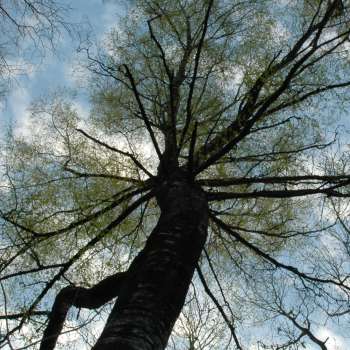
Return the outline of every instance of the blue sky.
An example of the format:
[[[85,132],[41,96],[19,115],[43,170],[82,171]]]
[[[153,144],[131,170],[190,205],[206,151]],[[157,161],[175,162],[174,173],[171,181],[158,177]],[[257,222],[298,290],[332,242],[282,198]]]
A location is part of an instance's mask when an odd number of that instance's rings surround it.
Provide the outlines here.
[[[25,128],[25,121],[28,116],[27,109],[36,98],[63,87],[74,88],[78,93],[78,97],[76,107],[79,113],[87,113],[89,108],[84,89],[79,87],[77,84],[78,75],[74,73],[76,71],[78,58],[77,50],[78,42],[73,40],[67,35],[63,35],[61,42],[57,43],[56,50],[54,53],[48,53],[41,64],[35,67],[33,71],[24,76],[17,77],[17,83],[14,84],[0,113],[0,129],[10,122],[14,123],[20,128]],[[117,6],[115,1],[91,0],[75,0],[73,1],[63,1],[72,7],[68,21],[75,23],[89,23],[94,38],[98,41],[102,39],[104,34],[116,23],[117,19],[122,13],[122,9]],[[347,340],[340,335],[335,334],[332,330],[324,328],[320,328],[317,334],[323,339],[330,337],[329,344],[329,350],[341,349],[348,344]],[[316,347],[312,346],[307,349],[316,349]]]
[[[77,38],[73,38],[63,31],[60,40],[55,43],[55,52],[47,51],[40,64],[34,65],[32,69],[26,74],[17,76],[5,101],[0,112],[0,129],[4,130],[4,127],[10,122],[14,122],[17,127],[21,128],[25,128],[25,121],[28,115],[27,109],[32,102],[39,97],[58,89],[65,88],[75,89],[78,94],[77,110],[86,113],[88,109],[86,97],[82,88],[77,83],[77,72],[76,74],[78,59],[83,57],[76,52],[79,44]],[[115,24],[117,19],[120,15],[121,9],[116,5],[116,1],[92,0],[76,0],[72,1],[62,0],[60,3],[68,4],[71,8],[67,21],[84,27],[83,32],[87,29],[91,31],[91,37],[93,40],[100,41],[105,33]]]

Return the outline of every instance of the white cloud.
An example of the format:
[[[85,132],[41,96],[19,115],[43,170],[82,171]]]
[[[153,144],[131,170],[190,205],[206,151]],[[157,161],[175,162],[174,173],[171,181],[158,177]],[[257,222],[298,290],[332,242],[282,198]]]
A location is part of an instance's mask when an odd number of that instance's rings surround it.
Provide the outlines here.
[[[281,22],[276,22],[274,28],[273,26],[272,31],[275,41],[277,42],[281,42],[285,41],[291,37],[291,33],[290,32]]]
[[[22,87],[14,90],[11,94],[8,100],[9,105],[9,109],[11,110],[13,116],[13,120],[15,124],[14,134],[19,135],[26,137],[30,136],[29,130],[30,122],[30,113],[28,109],[30,104],[31,97],[27,89]]]
[[[78,102],[74,101],[73,102],[73,107],[76,111],[79,117],[79,119],[87,120],[89,116],[89,109],[85,106]],[[79,127],[84,128],[85,124],[84,122],[79,122],[81,123],[79,126]]]
[[[75,329],[77,325],[73,322],[72,321],[66,320],[64,327],[61,334],[58,339],[58,342],[62,344],[66,344],[73,343],[79,339],[79,335],[76,331]]]
[[[105,2],[104,7],[104,11],[102,15],[101,23],[103,24],[103,29],[104,31],[108,31],[113,28],[116,24],[118,16],[118,12],[121,12],[121,9],[118,9],[118,8],[114,2]]]
[[[338,334],[335,333],[329,329],[324,327],[321,327],[316,333],[316,337],[322,341],[326,341],[326,345],[328,350],[344,350],[349,348],[350,346],[350,342],[348,341],[343,337]]]

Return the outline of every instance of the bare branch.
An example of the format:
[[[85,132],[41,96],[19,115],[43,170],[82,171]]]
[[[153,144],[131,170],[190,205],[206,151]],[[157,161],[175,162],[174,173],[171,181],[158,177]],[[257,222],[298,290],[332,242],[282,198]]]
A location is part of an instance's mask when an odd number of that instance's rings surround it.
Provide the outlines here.
[[[235,329],[232,323],[228,318],[225,312],[218,301],[214,295],[211,291],[209,287],[199,266],[197,264],[197,269],[196,267],[197,272],[205,291],[214,303],[221,314],[226,323],[230,330],[232,336],[235,342],[237,349],[242,350],[243,350],[241,346],[235,331]]]
[[[335,285],[344,289],[350,292],[350,287],[345,284],[344,281],[338,281],[330,279],[326,279],[315,277],[300,271],[296,267],[289,265],[284,264],[278,261],[248,241],[236,232],[237,231],[232,230],[230,226],[226,224],[222,221],[214,216],[215,215],[210,214],[210,218],[221,228],[227,233],[235,238],[236,240],[244,245],[255,253],[274,265],[279,268],[282,268],[290,272],[303,279],[313,282],[325,284],[330,284]]]
[[[65,319],[70,307],[74,306],[78,308],[96,309],[119,295],[119,292],[126,275],[126,273],[117,273],[108,277],[101,281],[93,287],[88,289],[86,288],[71,286],[62,289],[55,299],[49,318],[49,322],[44,332],[40,347],[40,350],[54,350],[58,337],[62,330]]]
[[[222,187],[240,185],[248,185],[261,183],[262,184],[283,184],[298,185],[302,183],[311,181],[316,184],[322,183],[329,184],[337,184],[341,183],[345,185],[350,181],[350,175],[339,175],[335,176],[323,175],[302,175],[298,176],[286,176],[264,177],[256,177],[252,178],[246,177],[241,177],[209,179],[200,179],[195,181],[200,185],[211,187]]]
[[[81,129],[75,129],[89,139],[98,144],[112,151],[130,158],[135,164],[140,169],[151,178],[154,177],[136,158],[134,155],[128,152],[122,151],[99,140],[94,137],[93,137]]]
[[[71,168],[67,166],[64,166],[64,170],[65,170],[75,175],[79,178],[102,178],[113,179],[125,182],[129,182],[134,183],[140,185],[144,184],[144,181],[141,180],[128,177],[125,177],[112,174],[98,173],[83,173]]]
[[[186,106],[186,118],[185,123],[180,140],[179,147],[179,151],[180,151],[188,130],[190,124],[192,119],[192,100],[196,82],[197,78],[199,63],[202,49],[207,31],[208,27],[208,23],[212,6],[213,6],[213,0],[210,0],[208,6],[203,22],[203,27],[202,32],[197,48],[194,65],[194,69],[191,82],[189,88],[188,96]]]
[[[121,223],[135,210],[143,203],[149,200],[154,196],[153,192],[149,192],[135,201],[125,209],[122,212],[118,217],[105,227],[93,238],[83,247],[76,252],[68,261],[64,263],[63,267],[59,270],[51,280],[47,282],[45,286],[38,296],[37,296],[28,309],[26,314],[22,318],[19,324],[6,334],[6,335],[0,342],[0,344],[8,340],[11,335],[20,329],[21,329],[24,323],[35,309],[40,302],[57,281],[61,279],[64,274],[69,270],[72,265],[82,257],[82,255],[95,246],[99,242],[109,233]]]
[[[158,156],[159,160],[163,159],[162,158],[162,155],[160,150],[149,120],[149,119],[143,105],[141,101],[140,95],[137,88],[134,78],[129,68],[125,63],[123,66],[125,68],[126,74],[131,84],[133,92],[137,102],[142,118],[145,124],[147,130],[151,138],[154,147]]]
[[[12,219],[10,215],[2,214],[1,218],[24,231],[29,233],[38,238],[55,236],[69,231],[82,225],[87,223],[92,220],[96,219],[106,213],[112,210],[125,201],[145,191],[149,190],[149,187],[138,189],[121,196],[122,197],[118,198],[119,195],[129,191],[134,187],[130,187],[113,196],[111,199],[116,198],[116,200],[113,200],[111,204],[91,214],[86,216],[82,219],[71,223],[65,227],[57,230],[46,232],[37,232],[34,230],[25,226],[13,219]]]
[[[342,181],[333,186],[325,188],[318,188],[314,189],[310,188],[295,190],[265,190],[249,192],[207,192],[208,201],[212,201],[232,199],[236,199],[241,198],[241,199],[258,198],[286,198],[301,197],[309,195],[313,195],[322,194],[328,197],[335,197],[346,198],[350,197],[350,193],[344,193],[337,190],[350,184],[349,180],[345,181]]]
[[[222,132],[198,151],[196,155],[197,168],[196,172],[197,174],[216,162],[226,154],[246,136],[249,134],[252,127],[264,114],[268,109],[286,90],[289,86],[293,78],[297,75],[300,68],[318,49],[317,43],[323,30],[335,11],[335,4],[331,3],[323,17],[317,24],[311,24],[304,34],[294,45],[287,55],[279,62],[275,63],[276,57],[272,59],[268,66],[257,79],[252,87],[247,94],[246,100],[242,102],[235,120]],[[259,96],[262,89],[268,80],[283,68],[286,67],[295,60],[294,63],[277,89],[268,96],[264,98],[260,107],[256,110]],[[307,40],[311,39],[313,34],[311,49],[301,56],[299,51]]]

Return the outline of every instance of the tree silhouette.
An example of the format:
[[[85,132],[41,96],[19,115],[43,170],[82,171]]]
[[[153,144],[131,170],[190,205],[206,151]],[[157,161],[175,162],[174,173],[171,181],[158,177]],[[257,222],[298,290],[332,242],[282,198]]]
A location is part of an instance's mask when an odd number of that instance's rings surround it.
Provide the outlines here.
[[[80,48],[88,56],[93,106],[89,119],[81,118],[70,102],[58,95],[35,103],[32,107],[32,135],[28,138],[9,135],[4,151],[2,258],[1,262],[5,328],[2,345],[40,346],[42,350],[54,349],[67,317],[80,329],[88,329],[89,335],[81,336],[89,349],[165,349],[174,327],[170,348],[296,349],[312,343],[322,349],[327,349],[327,340],[319,336],[319,330],[349,316],[349,230],[346,221],[349,175],[347,154],[342,131],[340,137],[335,131],[347,106],[349,59],[349,15],[347,3],[336,1],[300,1],[296,2],[207,0],[202,2],[151,0],[133,2],[125,21],[120,21],[106,40],[106,48],[93,55],[90,48]],[[93,335],[96,318],[106,311],[109,315],[101,335]],[[83,322],[73,321],[72,306],[93,311],[75,315]],[[184,306],[189,288],[190,293],[178,326],[174,325]],[[115,300],[114,306],[102,308]]]

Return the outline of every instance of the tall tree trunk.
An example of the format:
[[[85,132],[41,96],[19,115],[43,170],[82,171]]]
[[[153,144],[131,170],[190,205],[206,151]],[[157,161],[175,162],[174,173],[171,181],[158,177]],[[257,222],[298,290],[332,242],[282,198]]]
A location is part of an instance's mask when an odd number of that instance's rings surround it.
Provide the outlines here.
[[[131,264],[117,300],[102,333],[93,350],[160,350],[165,348],[175,322],[183,306],[188,289],[198,260],[207,236],[208,216],[208,205],[204,194],[200,188],[182,178],[163,182],[160,186],[157,196],[158,204],[161,210],[159,221],[148,239],[144,248]]]

